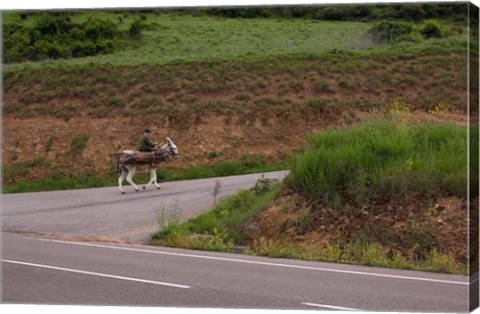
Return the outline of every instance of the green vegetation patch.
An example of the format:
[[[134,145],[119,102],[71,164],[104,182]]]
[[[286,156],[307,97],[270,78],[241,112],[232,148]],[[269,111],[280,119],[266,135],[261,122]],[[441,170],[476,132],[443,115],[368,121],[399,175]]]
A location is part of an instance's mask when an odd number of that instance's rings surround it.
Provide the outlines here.
[[[456,26],[442,26],[440,22],[436,20],[427,20],[420,24],[416,24],[402,21],[383,21],[375,24],[374,26],[370,28],[369,32],[377,41],[393,44],[403,41],[419,42],[426,39],[437,38],[459,34],[460,34],[464,31]]]
[[[416,261],[413,257],[413,250],[406,255],[402,254],[400,251],[394,250],[392,254],[387,254],[378,244],[372,243],[361,243],[361,241],[354,242],[342,247],[337,244],[332,244],[328,243],[324,248],[320,249],[316,246],[302,245],[282,241],[268,240],[264,238],[260,238],[253,244],[251,253],[259,255],[277,258],[291,258],[307,260],[313,260],[329,262],[354,264],[379,267],[440,272],[447,273],[466,274],[467,270],[465,264],[457,262],[451,254],[445,254],[433,249],[423,261]]]
[[[15,184],[8,184],[3,187],[3,193],[18,193],[29,192],[48,191],[65,190],[76,189],[93,188],[111,186],[116,183],[116,178],[112,177],[104,177],[96,176],[91,173],[86,173],[78,175],[67,175],[61,172],[57,171],[46,177],[37,179],[33,181],[25,180],[27,179],[21,177],[17,179]],[[29,169],[25,171],[31,170]]]
[[[113,21],[90,16],[86,21],[78,22],[73,21],[78,13],[42,13],[22,14],[16,21],[4,24],[4,46],[3,61],[7,63],[42,60],[48,59],[75,58],[111,53],[122,47],[123,33]],[[142,29],[141,22],[137,21],[132,24],[129,34],[129,38],[140,38]],[[29,17],[31,21],[27,21]]]
[[[79,154],[83,151],[86,146],[88,142],[89,138],[86,134],[81,133],[77,133],[72,139],[70,145],[70,153],[75,154]]]
[[[250,190],[242,190],[233,196],[223,199],[217,204],[213,210],[191,219],[185,222],[181,222],[177,217],[168,217],[167,221],[164,210],[160,210],[159,219],[160,230],[152,235],[152,243],[158,245],[181,247],[219,251],[230,251],[234,245],[244,244],[245,240],[242,230],[243,224],[265,209],[272,201],[276,195],[280,190],[280,185],[272,180],[264,178],[258,180],[254,188]],[[217,189],[221,189],[221,187],[216,186]]]
[[[77,174],[68,174],[54,169],[49,171],[47,175],[30,180],[25,177],[32,173],[36,167],[45,166],[47,163],[44,156],[35,159],[23,162],[14,163],[11,167],[4,168],[4,180],[3,193],[12,193],[75,189],[113,186],[117,184],[117,176],[113,171],[109,177],[104,174],[93,174],[89,172]],[[288,167],[287,161],[267,162],[261,156],[253,155],[244,155],[240,162],[232,161],[223,161],[219,162],[214,165],[202,165],[190,166],[186,168],[174,170],[161,168],[157,170],[157,180],[161,182],[207,178],[222,176],[239,175],[273,171],[284,170]],[[84,134],[79,133],[72,141],[71,144],[70,154],[80,154],[88,141],[88,137]],[[144,173],[139,173],[134,179],[136,183],[143,183],[149,181],[149,175]]]
[[[31,160],[21,161],[13,163],[10,167],[3,167],[3,178],[4,184],[15,184],[16,182],[23,181],[27,180],[27,176],[31,170],[37,167],[45,166],[46,162],[44,156],[38,157]],[[5,187],[4,190],[5,193]]]
[[[343,130],[329,130],[322,134],[310,135],[305,153],[294,158],[292,162],[291,175],[288,181],[289,185],[313,199],[320,200],[325,204],[334,206],[344,204],[361,205],[382,199],[399,200],[411,195],[415,195],[429,198],[452,195],[462,197],[466,195],[467,189],[467,129],[461,126],[445,123],[441,124],[427,123],[416,125],[410,125],[387,120],[365,123],[357,127]]]

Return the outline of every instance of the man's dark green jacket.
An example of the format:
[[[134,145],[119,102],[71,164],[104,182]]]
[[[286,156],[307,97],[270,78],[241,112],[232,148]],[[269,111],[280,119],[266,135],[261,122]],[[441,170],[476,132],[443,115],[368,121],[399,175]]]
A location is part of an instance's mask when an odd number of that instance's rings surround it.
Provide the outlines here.
[[[138,151],[152,151],[155,149],[155,145],[148,136],[144,135],[141,138],[137,148]]]

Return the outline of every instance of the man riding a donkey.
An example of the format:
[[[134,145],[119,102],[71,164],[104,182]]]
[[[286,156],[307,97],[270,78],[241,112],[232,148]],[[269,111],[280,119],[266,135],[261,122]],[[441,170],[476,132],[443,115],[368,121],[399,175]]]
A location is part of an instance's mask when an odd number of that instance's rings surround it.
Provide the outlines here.
[[[152,132],[148,129],[145,129],[144,134],[141,139],[138,146],[138,151],[125,150],[120,154],[118,159],[119,167],[119,176],[118,181],[120,193],[124,194],[125,192],[122,187],[122,184],[125,179],[130,184],[138,191],[139,189],[132,179],[136,172],[138,166],[147,166],[150,174],[150,179],[146,185],[154,184],[158,190],[160,187],[157,180],[156,171],[160,163],[166,161],[171,157],[178,160],[179,156],[177,147],[170,138],[166,137],[166,141],[163,146],[159,147],[151,140],[149,136]],[[144,185],[142,189],[146,189]]]
[[[157,145],[157,144],[153,142],[150,138],[151,132],[148,128],[144,130],[144,134],[141,138],[137,147],[137,150],[141,152],[147,152],[154,151]]]

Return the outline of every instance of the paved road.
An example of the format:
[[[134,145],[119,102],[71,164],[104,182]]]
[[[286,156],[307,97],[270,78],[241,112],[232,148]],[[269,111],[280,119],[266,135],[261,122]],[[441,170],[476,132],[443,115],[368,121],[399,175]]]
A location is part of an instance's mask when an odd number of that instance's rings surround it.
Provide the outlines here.
[[[216,179],[202,179],[196,180],[163,183],[160,191],[152,187],[136,192],[129,186],[125,187],[127,194],[122,195],[116,187],[49,192],[10,194],[3,195],[3,201],[2,230],[7,231],[26,232],[46,235],[51,234],[57,237],[61,236],[68,239],[100,240],[113,242],[148,243],[150,235],[158,229],[158,222],[159,212],[163,210],[167,215],[175,210],[182,218],[189,218],[211,208],[214,200],[212,194]],[[252,187],[262,174],[252,174],[219,178],[221,185],[220,197],[234,193],[239,189],[246,189]],[[266,178],[284,179],[286,171],[264,173]]]
[[[459,276],[302,261],[263,258],[259,257],[132,245],[107,244],[45,240],[12,233],[3,233],[3,254],[2,258],[3,276],[3,302],[29,304],[135,305],[150,306],[292,309],[394,311],[437,312],[466,312],[468,301],[467,277]]]

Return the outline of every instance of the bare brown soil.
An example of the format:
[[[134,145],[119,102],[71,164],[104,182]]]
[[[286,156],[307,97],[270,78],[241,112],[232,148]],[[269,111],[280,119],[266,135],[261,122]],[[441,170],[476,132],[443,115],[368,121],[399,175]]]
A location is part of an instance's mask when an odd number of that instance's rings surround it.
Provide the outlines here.
[[[246,226],[245,230],[256,230],[250,240],[252,241],[261,237],[271,240],[304,245],[321,251],[327,243],[347,244],[355,242],[361,233],[370,241],[380,244],[388,256],[392,256],[395,251],[400,251],[405,257],[413,253],[416,258],[422,259],[434,248],[441,252],[453,255],[457,261],[466,264],[468,251],[467,244],[467,212],[466,201],[456,197],[442,197],[432,201],[424,201],[414,198],[394,207],[387,204],[377,204],[371,208],[353,209],[346,211],[319,206],[308,202],[300,194],[290,191],[277,198],[274,203]],[[307,223],[301,219],[307,210],[310,216]]]
[[[249,121],[237,114],[232,114],[227,117],[214,115],[207,116],[201,121],[185,121],[186,128],[174,128],[162,115],[152,115],[147,117],[75,118],[67,120],[49,117],[36,117],[25,119],[12,118],[7,115],[3,118],[4,134],[3,158],[5,167],[44,156],[48,167],[38,167],[28,175],[27,179],[35,179],[55,170],[77,174],[90,170],[100,174],[107,174],[116,169],[116,154],[125,149],[135,149],[144,127],[149,127],[153,132],[152,138],[163,144],[165,136],[170,137],[178,146],[181,156],[180,160],[168,163],[168,167],[175,169],[193,165],[213,163],[224,160],[239,160],[245,155],[261,155],[268,161],[274,161],[286,158],[289,154],[303,146],[306,133],[319,131],[327,127],[337,127],[362,119],[363,114],[359,112],[342,113],[334,119],[320,115],[314,119],[295,121],[288,118],[276,117],[253,117]],[[78,134],[86,134],[89,141],[79,155],[71,154],[71,141]],[[216,158],[211,158],[213,152]]]

